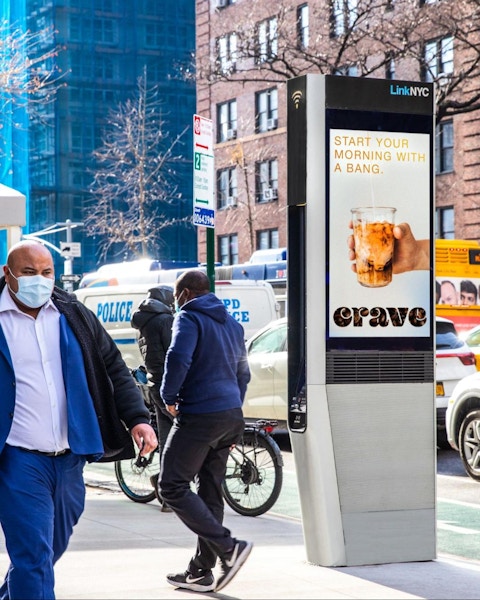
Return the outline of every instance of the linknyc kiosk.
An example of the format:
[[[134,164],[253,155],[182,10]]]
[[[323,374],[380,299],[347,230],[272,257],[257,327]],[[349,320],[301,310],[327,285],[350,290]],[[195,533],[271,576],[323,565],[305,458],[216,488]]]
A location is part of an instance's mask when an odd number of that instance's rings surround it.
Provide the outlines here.
[[[436,558],[436,460],[434,364],[433,227],[434,87],[428,83],[334,76],[306,75],[288,81],[288,317],[289,427],[297,473],[307,560],[323,566],[344,566],[430,560]]]

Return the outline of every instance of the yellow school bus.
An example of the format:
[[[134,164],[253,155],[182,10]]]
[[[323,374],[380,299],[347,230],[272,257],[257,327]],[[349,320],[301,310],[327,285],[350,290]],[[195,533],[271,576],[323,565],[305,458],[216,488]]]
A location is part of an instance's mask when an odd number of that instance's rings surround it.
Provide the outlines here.
[[[436,309],[437,316],[448,318],[454,321],[457,331],[461,334],[475,326],[480,324],[480,243],[473,241],[437,239],[435,243]]]

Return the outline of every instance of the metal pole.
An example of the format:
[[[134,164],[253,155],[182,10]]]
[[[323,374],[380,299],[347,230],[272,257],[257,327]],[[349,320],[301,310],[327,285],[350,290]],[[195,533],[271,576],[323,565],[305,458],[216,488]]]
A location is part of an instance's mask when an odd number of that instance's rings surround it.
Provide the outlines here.
[[[215,241],[214,228],[208,227],[206,233],[206,239],[207,261],[207,275],[210,281],[210,291],[215,293]]]
[[[73,259],[71,255],[68,251],[64,260],[64,276],[72,275],[73,271],[72,267]],[[72,223],[70,219],[66,219],[65,226],[66,224],[66,240],[67,244],[71,244],[72,240]],[[73,292],[73,282],[68,280],[64,281],[64,290],[69,292]]]

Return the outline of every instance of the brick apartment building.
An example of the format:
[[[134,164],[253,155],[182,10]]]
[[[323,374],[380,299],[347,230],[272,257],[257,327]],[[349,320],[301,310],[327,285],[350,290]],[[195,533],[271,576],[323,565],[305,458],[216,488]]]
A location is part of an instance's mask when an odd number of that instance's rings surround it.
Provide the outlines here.
[[[279,0],[275,3],[258,0],[196,0],[197,113],[213,120],[216,138],[215,165],[217,180],[215,237],[215,260],[225,265],[246,262],[254,250],[286,246],[286,80],[292,76],[309,72],[397,79],[435,81],[442,91],[458,70],[479,60],[476,53],[461,45],[447,29],[441,17],[424,22],[423,15],[428,11],[446,10],[449,0],[365,0],[369,13],[364,13],[363,27],[354,21],[364,9],[361,0]],[[436,237],[478,240],[480,236],[480,110],[455,115],[443,114],[437,125],[435,166],[436,178]],[[379,36],[365,35],[369,30],[388,28],[390,18],[407,15],[411,36],[416,35],[417,56],[413,55],[412,47],[401,56],[390,54],[388,36],[392,36],[392,48],[399,49],[393,34],[385,30],[385,36],[379,47]],[[480,74],[475,66],[459,88],[473,96],[480,91]],[[356,28],[363,28],[363,36],[341,55],[339,43]],[[206,261],[206,230],[201,226],[198,233],[199,261]],[[463,6],[455,2],[456,11]]]

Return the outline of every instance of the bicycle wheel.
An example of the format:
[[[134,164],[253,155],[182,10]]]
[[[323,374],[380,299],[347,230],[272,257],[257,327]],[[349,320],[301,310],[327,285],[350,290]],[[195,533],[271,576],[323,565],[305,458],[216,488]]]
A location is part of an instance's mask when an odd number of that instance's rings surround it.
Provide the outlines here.
[[[138,448],[136,454],[135,458],[115,462],[115,474],[119,485],[123,493],[130,499],[135,502],[146,503],[150,502],[156,498],[155,492],[152,486],[150,479],[153,475],[158,474],[159,467],[158,462],[158,452],[155,450],[145,457],[140,457]]]
[[[271,509],[279,497],[283,480],[283,460],[278,446],[271,436],[253,432],[245,432],[242,440],[230,453],[227,464],[226,474],[223,484],[223,492],[226,503],[239,514],[246,516],[258,516]]]

